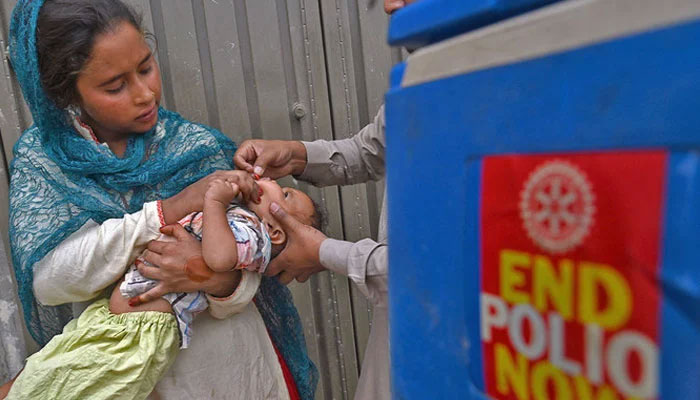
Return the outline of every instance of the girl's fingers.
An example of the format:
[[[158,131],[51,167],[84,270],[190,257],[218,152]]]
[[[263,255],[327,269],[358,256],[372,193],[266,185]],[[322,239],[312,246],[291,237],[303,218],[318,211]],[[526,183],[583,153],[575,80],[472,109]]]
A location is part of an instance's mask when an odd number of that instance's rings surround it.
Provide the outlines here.
[[[250,183],[249,195],[249,199],[250,201],[254,201],[256,203],[260,203],[261,199],[260,198],[262,194],[262,191],[258,185],[253,179]]]
[[[197,239],[192,238],[190,234],[186,231],[182,225],[175,223],[177,224],[173,224],[165,226],[160,229],[160,232],[166,235],[171,236],[176,238],[178,242],[182,241],[193,240]],[[169,244],[166,242],[153,241],[150,243],[161,243],[164,245]]]
[[[252,201],[258,203],[260,202],[260,197],[262,193],[257,183],[249,173],[241,174],[239,170],[239,174],[238,174],[229,178],[228,181],[232,183],[236,183],[245,202]]]
[[[238,194],[242,192],[241,189],[241,187],[236,183],[229,183],[233,192],[234,192],[237,197],[238,195]]]
[[[154,300],[158,299],[167,294],[167,291],[163,285],[159,283],[159,285],[140,295],[129,300],[129,304],[131,307],[135,307],[141,304],[147,303]]]
[[[156,267],[146,265],[138,260],[135,263],[140,274],[147,278],[156,280],[160,280],[162,277],[160,269]]]
[[[155,270],[159,270],[158,266],[159,267],[164,266],[163,257],[162,255],[151,251],[147,251],[143,256],[146,261],[151,264],[158,267],[151,267],[147,266],[142,263],[136,265],[141,273],[142,266],[150,269],[147,271],[151,271],[150,268],[154,268]],[[153,276],[147,275],[143,273],[141,274],[147,277],[154,279],[160,279]]]
[[[147,245],[147,250],[150,252],[159,254],[163,254],[166,250],[166,249],[169,244],[168,242],[165,242],[154,240]]]

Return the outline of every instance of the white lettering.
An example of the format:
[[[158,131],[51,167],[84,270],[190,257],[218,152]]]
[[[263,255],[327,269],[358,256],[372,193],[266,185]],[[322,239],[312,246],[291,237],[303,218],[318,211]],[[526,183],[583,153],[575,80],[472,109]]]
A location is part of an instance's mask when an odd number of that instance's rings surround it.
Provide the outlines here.
[[[508,328],[509,336],[516,350],[522,354],[530,360],[534,360],[539,358],[543,355],[546,345],[546,333],[544,321],[540,314],[531,306],[526,304],[519,304],[513,308],[508,323]],[[527,344],[524,335],[524,322],[529,320],[531,343]]]
[[[635,332],[625,331],[615,335],[610,341],[607,349],[606,358],[607,367],[612,381],[623,394],[629,397],[650,398],[657,396],[658,380],[658,352],[655,344],[645,336]],[[641,378],[635,383],[629,373],[628,362],[628,356],[635,351],[641,360]]]
[[[507,319],[507,310],[505,301],[494,295],[486,293],[481,293],[481,336],[483,341],[490,342],[492,339],[492,327],[505,327]]]

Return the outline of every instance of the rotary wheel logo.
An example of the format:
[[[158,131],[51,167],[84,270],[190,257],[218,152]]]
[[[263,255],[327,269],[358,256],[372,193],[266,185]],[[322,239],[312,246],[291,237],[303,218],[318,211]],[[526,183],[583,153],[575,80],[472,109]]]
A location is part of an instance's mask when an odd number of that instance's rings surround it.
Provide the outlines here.
[[[591,185],[582,171],[571,163],[560,160],[554,160],[543,164],[537,167],[528,178],[521,192],[520,199],[520,214],[527,234],[539,247],[551,253],[564,253],[580,245],[588,234],[593,223],[593,217],[595,212],[594,197]]]

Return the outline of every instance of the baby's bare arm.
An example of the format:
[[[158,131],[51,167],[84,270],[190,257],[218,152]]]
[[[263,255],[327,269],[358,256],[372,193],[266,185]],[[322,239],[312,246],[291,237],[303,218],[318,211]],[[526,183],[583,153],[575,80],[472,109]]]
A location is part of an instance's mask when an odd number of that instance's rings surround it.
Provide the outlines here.
[[[203,214],[202,241],[202,249],[204,261],[208,267],[217,272],[223,272],[232,270],[236,265],[238,261],[238,255],[236,239],[229,225],[226,213],[227,209],[227,205],[219,201],[211,199],[205,199]]]

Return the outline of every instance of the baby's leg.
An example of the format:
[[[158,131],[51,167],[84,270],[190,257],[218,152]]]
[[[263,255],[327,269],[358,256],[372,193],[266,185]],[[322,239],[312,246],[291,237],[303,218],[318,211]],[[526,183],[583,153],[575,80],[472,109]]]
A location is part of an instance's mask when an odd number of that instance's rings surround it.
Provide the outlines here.
[[[8,382],[0,386],[0,400],[2,400],[6,398],[10,391],[12,387],[14,382],[21,373],[23,371],[20,371],[15,377]]]
[[[11,388],[14,381],[14,379],[0,386],[0,400],[5,399]]]
[[[114,314],[120,314],[130,312],[152,311],[156,311],[168,313],[172,313],[172,308],[169,302],[162,298],[146,303],[134,307],[130,306],[128,302],[129,300],[122,295],[119,289],[121,282],[121,280],[116,286],[112,293],[109,303],[110,312]]]

